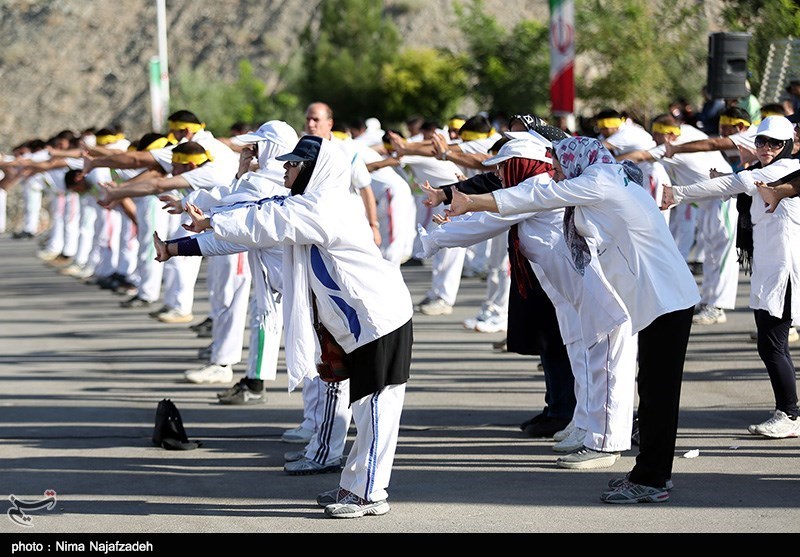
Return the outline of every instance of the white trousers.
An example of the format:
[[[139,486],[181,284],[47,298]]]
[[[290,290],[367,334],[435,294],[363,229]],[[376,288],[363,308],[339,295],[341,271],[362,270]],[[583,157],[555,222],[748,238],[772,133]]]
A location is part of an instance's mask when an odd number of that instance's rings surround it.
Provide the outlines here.
[[[466,248],[460,247],[453,248],[443,248],[436,253],[432,259],[432,283],[427,295],[430,299],[440,298],[450,305],[454,305],[456,300],[460,284],[462,271],[466,252]]]
[[[203,257],[174,257],[165,262],[163,274],[164,305],[177,311],[182,314],[188,314],[192,312],[194,299],[194,290]],[[168,231],[167,238],[172,239],[185,237],[190,234],[181,227],[181,222],[189,222],[188,217],[180,215],[170,215],[168,222]]]
[[[700,290],[701,296],[700,303],[726,309],[735,309],[739,275],[739,267],[736,249],[736,236],[738,215],[735,198],[724,201],[716,200],[702,212],[698,225],[704,242],[703,278]]]
[[[7,224],[7,190],[0,188],[0,233],[6,232]]]
[[[386,197],[384,201],[386,208],[385,212],[379,212],[379,230],[381,234],[381,253],[385,259],[399,266],[413,255],[413,248],[416,237],[416,221],[417,215],[414,200],[410,195],[405,198],[391,197],[391,190],[387,190],[383,193]]]
[[[466,247],[464,267],[474,272],[479,273],[487,272],[489,255],[492,240],[490,239],[471,246]]]
[[[117,273],[123,276],[127,277],[135,283],[139,282],[137,278],[133,276],[136,272],[138,260],[138,251],[139,245],[137,237],[137,228],[133,221],[120,208],[119,211],[121,216],[119,234],[119,251]]]
[[[94,254],[89,256],[94,262],[94,274],[98,277],[107,277],[117,272],[119,257],[119,244],[121,221],[122,216],[119,211],[106,209],[97,205],[97,218],[95,222],[95,229]]]
[[[669,220],[669,227],[680,253],[686,261],[689,261],[690,252],[695,242],[696,207],[689,204],[683,204],[672,208]]]
[[[277,375],[277,367],[283,323],[283,316],[280,301],[276,301],[275,306],[277,311],[273,313],[259,313],[255,298],[251,296],[250,307],[250,337],[248,351],[248,358],[246,374],[246,378],[274,381]],[[306,390],[304,386],[303,391],[304,396]]]
[[[320,464],[325,465],[333,462],[342,457],[353,412],[349,405],[349,380],[328,383],[321,381],[317,375],[312,381],[310,387],[317,390],[316,397],[316,403],[313,409],[314,419],[314,428],[315,434],[306,446],[306,457]],[[304,384],[304,391],[310,386],[307,380]]]
[[[212,301],[218,307],[212,310],[212,349],[211,362],[220,365],[234,365],[242,360],[243,344],[251,282],[251,275],[246,251],[237,254],[208,257],[208,280],[209,288],[214,290]]]
[[[637,336],[631,334],[630,322],[626,321],[603,339],[584,350],[581,349],[582,341],[567,346],[571,361],[581,359],[580,352],[584,354],[585,362],[572,369],[575,376],[576,410],[574,416],[576,426],[587,431],[583,445],[598,451],[620,452],[630,449],[632,422],[634,408],[637,349]]]
[[[432,221],[432,216],[434,213],[434,209],[425,206],[423,202],[428,198],[424,193],[415,192],[413,195],[416,209],[416,225],[420,226],[429,231],[431,226],[435,226]],[[422,243],[418,236],[415,232],[412,254],[417,254],[423,251]]]
[[[158,232],[160,238],[167,239],[169,214],[160,208],[161,203],[155,195],[149,195],[135,199],[137,211],[137,235],[139,246],[137,257],[137,273],[139,278],[138,291],[138,297],[149,302],[155,302],[161,296],[161,288],[164,269],[164,264],[155,260],[156,255],[153,240],[153,233]]]
[[[22,230],[31,234],[38,234],[40,223],[40,216],[42,205],[42,192],[44,186],[40,177],[35,175],[24,182],[23,188],[24,213]]]
[[[75,192],[67,192],[65,195],[64,219],[63,223],[64,227],[62,253],[65,257],[73,257],[77,254],[80,232],[80,220],[81,208],[80,195]]]
[[[362,398],[352,404],[352,410],[357,432],[340,480],[341,487],[369,501],[378,501],[386,499],[397,445],[399,428],[406,388],[406,383],[399,385],[389,385],[377,392]]]
[[[95,226],[98,213],[98,206],[94,198],[90,195],[82,195],[81,197],[79,238],[77,250],[73,260],[74,264],[78,265],[85,268],[89,262],[90,255],[93,247],[95,234]]]
[[[64,220],[66,205],[66,195],[62,192],[52,192],[49,205],[49,215],[50,227],[47,241],[43,250],[52,253],[62,253],[64,246]]]
[[[485,308],[492,307],[497,309],[501,315],[507,314],[510,287],[511,283],[508,249],[508,236],[505,232],[490,240],[490,247],[488,263],[488,269]]]

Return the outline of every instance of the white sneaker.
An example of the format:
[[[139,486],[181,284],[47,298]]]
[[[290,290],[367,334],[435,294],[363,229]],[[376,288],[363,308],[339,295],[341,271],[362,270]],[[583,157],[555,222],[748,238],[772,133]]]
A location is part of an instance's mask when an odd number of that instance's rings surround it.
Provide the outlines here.
[[[494,314],[484,320],[477,321],[475,328],[476,331],[484,333],[490,333],[505,332],[507,328],[508,319],[506,315]]]
[[[294,444],[307,444],[316,433],[312,430],[305,429],[300,426],[296,427],[296,428],[287,430],[282,434],[281,439],[282,442]]]
[[[187,370],[184,374],[185,378],[188,382],[197,384],[212,383],[230,383],[233,379],[233,374],[232,367],[228,365],[209,364],[199,369]]]
[[[561,453],[571,453],[583,447],[584,440],[587,434],[586,430],[580,428],[574,427],[570,435],[553,446],[553,451]]]
[[[68,266],[61,269],[59,273],[66,276],[79,277],[83,271],[83,267],[75,263],[73,263]]]
[[[478,320],[477,318],[468,318],[462,322],[463,327],[468,330],[475,330]]]
[[[575,428],[575,423],[573,418],[566,427],[566,428],[554,434],[553,439],[557,442],[563,441],[565,439],[570,436],[572,432]]]
[[[693,318],[692,323],[699,325],[708,325],[725,323],[727,320],[725,313],[723,309],[709,305],[705,307],[697,314]]]
[[[772,417],[766,421],[760,424],[750,425],[748,429],[749,433],[760,435],[771,438],[791,438],[800,436],[800,419],[792,419],[786,414],[779,410],[775,410]]]
[[[61,254],[58,252],[52,252],[44,250],[40,250],[36,254],[38,258],[44,261],[51,261]]]
[[[187,323],[193,321],[194,318],[192,313],[184,314],[180,313],[178,310],[173,308],[165,312],[158,314],[157,319],[162,322],[171,324],[182,323]]]
[[[450,315],[453,311],[453,306],[447,303],[442,298],[437,298],[425,304],[420,305],[419,308],[420,312],[426,315]]]

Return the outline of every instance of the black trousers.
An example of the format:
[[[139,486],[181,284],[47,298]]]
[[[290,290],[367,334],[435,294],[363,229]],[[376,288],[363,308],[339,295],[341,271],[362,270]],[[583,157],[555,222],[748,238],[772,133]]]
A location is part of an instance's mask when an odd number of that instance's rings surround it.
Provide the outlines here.
[[[640,438],[639,451],[634,468],[630,474],[630,482],[655,487],[664,487],[667,479],[671,477],[677,432],[682,378],[687,347],[692,324],[693,306],[686,309],[662,315],[638,333],[639,362],[638,377],[639,406],[638,411]]]
[[[774,395],[776,408],[790,416],[794,417],[798,416],[798,400],[796,382],[796,371],[789,351],[788,332],[791,325],[791,282],[787,285],[782,318],[776,318],[767,311],[759,309],[753,311],[757,330],[757,346],[759,355],[767,370]]]

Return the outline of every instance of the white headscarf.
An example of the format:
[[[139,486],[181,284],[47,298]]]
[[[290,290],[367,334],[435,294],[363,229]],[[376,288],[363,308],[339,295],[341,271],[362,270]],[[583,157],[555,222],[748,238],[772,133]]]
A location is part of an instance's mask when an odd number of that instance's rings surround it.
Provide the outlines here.
[[[283,305],[287,371],[289,379],[288,387],[291,392],[307,376],[313,376],[317,374],[316,364],[321,362],[321,352],[318,339],[313,328],[313,313],[309,280],[309,273],[311,268],[310,255],[310,245],[296,245],[286,246],[283,253],[284,285],[284,301]],[[349,195],[350,177],[350,165],[340,148],[323,139],[312,176],[302,196],[322,211],[336,211],[337,204],[351,202],[353,198]]]
[[[292,151],[298,140],[297,132],[285,121],[274,120],[263,124],[258,130],[266,138],[258,143],[259,151],[258,160],[259,174],[266,174],[269,178],[282,184],[284,175],[283,162],[275,160],[275,157]]]

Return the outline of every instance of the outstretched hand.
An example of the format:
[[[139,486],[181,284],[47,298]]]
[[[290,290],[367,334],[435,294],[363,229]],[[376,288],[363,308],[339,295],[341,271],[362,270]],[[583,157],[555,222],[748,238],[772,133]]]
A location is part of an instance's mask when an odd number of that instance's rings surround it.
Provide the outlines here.
[[[448,222],[452,222],[451,221],[447,216],[444,215],[434,214],[432,216],[432,220],[435,224],[440,225],[442,225]]]
[[[767,213],[773,213],[780,202],[781,198],[777,191],[762,181],[756,181],[754,182],[758,189],[757,190],[763,201]]]
[[[473,203],[469,196],[459,191],[455,188],[452,189],[452,200],[449,209],[445,209],[445,216],[450,217],[461,215],[471,211]]]
[[[190,203],[186,205],[185,210],[191,219],[191,223],[182,225],[182,227],[188,231],[198,233],[203,231],[211,227],[210,218],[205,216],[200,208]]]
[[[662,187],[662,195],[660,207],[661,210],[667,210],[674,206],[677,203],[675,203],[673,187],[665,184]]]
[[[441,189],[431,187],[428,180],[425,183],[420,186],[421,190],[426,194],[426,199],[422,201],[424,206],[432,208],[446,201],[446,197],[444,193]]]
[[[154,232],[153,237],[153,241],[156,253],[155,261],[164,262],[170,259],[172,257],[169,253],[167,244],[162,240],[160,238],[157,232]]]
[[[180,214],[184,212],[184,209],[182,205],[182,199],[180,196],[173,194],[165,194],[158,196],[158,199],[164,203],[161,209],[165,209],[171,214]]]

